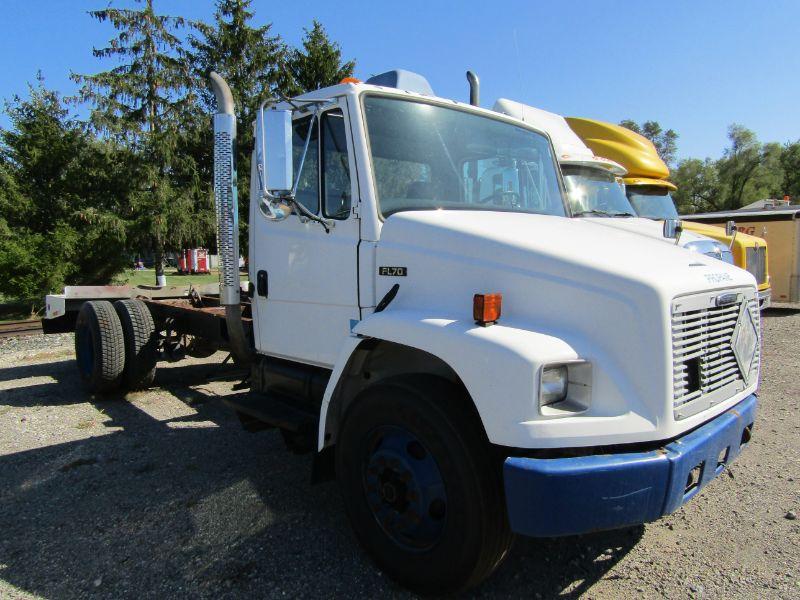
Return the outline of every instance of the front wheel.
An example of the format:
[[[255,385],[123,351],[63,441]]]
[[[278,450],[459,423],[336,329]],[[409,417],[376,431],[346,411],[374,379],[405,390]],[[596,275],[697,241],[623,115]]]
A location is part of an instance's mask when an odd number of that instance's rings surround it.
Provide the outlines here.
[[[420,593],[454,593],[476,585],[492,573],[505,557],[512,540],[506,516],[499,465],[492,458],[490,448],[476,415],[454,387],[437,378],[418,375],[379,383],[362,392],[347,411],[336,447],[336,471],[350,521],[360,542],[382,570],[403,585]]]

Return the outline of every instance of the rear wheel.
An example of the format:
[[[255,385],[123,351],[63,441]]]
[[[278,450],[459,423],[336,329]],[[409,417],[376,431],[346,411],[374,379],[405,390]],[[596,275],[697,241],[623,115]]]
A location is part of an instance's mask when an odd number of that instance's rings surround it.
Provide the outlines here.
[[[104,393],[114,391],[120,384],[124,368],[125,358],[124,338],[121,324],[112,304],[107,301],[91,301],[83,304],[76,321],[75,340],[76,361],[81,379],[88,391],[95,393]]]
[[[382,382],[365,390],[347,411],[336,447],[336,470],[348,514],[358,539],[382,570],[405,586],[422,593],[454,593],[476,585],[492,573],[506,555],[512,540],[506,516],[499,465],[492,459],[489,445],[477,418],[454,387],[438,378],[419,376]]]
[[[152,316],[146,304],[139,299],[117,300],[114,307],[118,315],[124,333],[125,353],[125,362],[123,380],[126,387],[133,390],[148,388],[154,380],[158,355],[158,341]]]

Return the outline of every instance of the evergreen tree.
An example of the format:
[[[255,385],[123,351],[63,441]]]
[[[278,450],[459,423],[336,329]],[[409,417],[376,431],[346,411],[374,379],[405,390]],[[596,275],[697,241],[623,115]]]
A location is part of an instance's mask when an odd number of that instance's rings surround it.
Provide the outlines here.
[[[33,300],[32,306],[41,304],[44,294],[59,291],[66,284],[106,284],[128,263],[124,251],[127,225],[128,185],[125,166],[130,158],[128,152],[113,141],[97,139],[69,114],[58,94],[45,88],[40,77],[38,87],[31,87],[28,99],[16,98],[5,106],[11,122],[9,129],[0,131],[0,293],[13,298]]]
[[[351,60],[342,64],[341,50],[339,44],[330,40],[322,24],[314,20],[311,30],[304,29],[305,33],[301,49],[294,49],[290,54],[287,66],[289,78],[284,87],[288,95],[296,95],[339,83],[344,78],[352,76],[355,68],[355,61]]]
[[[189,37],[200,106],[205,121],[199,133],[194,151],[198,163],[211,181],[213,155],[211,132],[207,116],[216,110],[215,98],[209,88],[208,73],[213,70],[220,74],[230,86],[236,107],[238,140],[237,158],[240,212],[240,248],[246,253],[247,243],[248,196],[250,173],[250,158],[253,145],[253,123],[261,103],[274,96],[281,80],[281,68],[287,51],[279,36],[271,35],[271,23],[257,28],[252,25],[254,13],[250,8],[252,0],[217,0],[213,24],[193,21],[192,25],[198,34]]]
[[[210,222],[207,187],[203,186],[192,156],[185,151],[187,133],[197,126],[197,116],[192,111],[196,103],[191,86],[191,73],[185,50],[174,31],[186,24],[183,18],[156,14],[152,0],[137,0],[145,4],[140,10],[107,8],[89,13],[98,21],[111,23],[118,33],[105,48],[93,49],[94,56],[103,59],[116,59],[121,63],[107,71],[91,75],[72,75],[82,86],[79,98],[94,104],[90,122],[100,131],[129,143],[137,159],[131,166],[130,179],[137,192],[134,196],[135,232],[141,243],[152,249],[155,256],[157,278],[162,275],[165,251],[207,236]]]

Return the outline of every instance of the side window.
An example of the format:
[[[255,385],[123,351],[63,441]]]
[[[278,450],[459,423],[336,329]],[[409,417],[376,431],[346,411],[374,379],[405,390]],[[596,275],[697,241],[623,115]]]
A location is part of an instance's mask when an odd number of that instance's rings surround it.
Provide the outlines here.
[[[313,128],[307,154],[303,165],[302,172],[298,172],[310,122],[310,117],[296,121],[293,125],[293,160],[295,177],[299,176],[299,182],[297,190],[297,200],[301,203],[311,212],[315,214],[319,213],[319,160],[318,129],[316,120]]]
[[[335,110],[324,114],[321,121],[322,135],[322,174],[323,208],[325,216],[336,219],[347,219],[349,215],[351,206],[351,188],[344,119],[341,111]]]

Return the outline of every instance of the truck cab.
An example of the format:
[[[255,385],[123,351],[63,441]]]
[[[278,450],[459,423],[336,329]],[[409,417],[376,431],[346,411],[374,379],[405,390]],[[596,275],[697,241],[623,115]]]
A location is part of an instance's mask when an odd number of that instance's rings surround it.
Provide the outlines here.
[[[479,584],[501,564],[515,534],[548,537],[611,529],[656,520],[694,497],[747,447],[755,421],[761,337],[753,276],[726,263],[644,235],[569,217],[564,185],[550,136],[525,121],[435,95],[423,76],[395,70],[363,82],[351,80],[283,102],[264,105],[257,116],[250,194],[249,285],[238,284],[238,228],[233,97],[221,76],[211,74],[218,105],[215,123],[215,197],[222,270],[217,305],[176,307],[176,301],[127,299],[115,306],[123,325],[118,331],[109,302],[85,302],[77,321],[76,348],[79,370],[89,386],[101,381],[104,390],[153,375],[142,357],[148,342],[184,336],[216,340],[250,371],[249,391],[224,397],[249,429],[279,428],[290,450],[312,454],[315,480],[335,477],[357,538],[382,571],[420,593],[454,593]],[[147,327],[128,328],[132,313]],[[147,341],[129,331],[150,331]],[[124,348],[115,332],[125,330]],[[114,371],[121,355],[125,371]]]
[[[609,123],[585,118],[566,117],[568,124],[591,150],[617,161],[629,171],[623,180],[627,197],[639,216],[656,220],[677,219],[678,215],[671,194],[678,188],[668,180],[669,169],[659,156],[652,142],[644,137],[626,128]],[[736,265],[752,273],[758,282],[759,300],[762,309],[769,305],[771,292],[768,264],[767,242],[762,238],[741,232],[734,233],[723,228],[683,219],[682,224],[684,229],[717,241],[729,248]]]
[[[583,218],[594,218],[597,225],[626,230],[681,246],[690,250],[733,264],[733,255],[727,246],[708,237],[692,232],[682,232],[678,239],[665,237],[663,227],[643,215],[631,202],[625,193],[623,178],[627,173],[626,167],[612,160],[596,155],[569,126],[565,118],[560,115],[507,99],[499,99],[494,106],[495,111],[512,116],[540,128],[548,133],[553,143],[566,186],[567,198],[571,216]],[[676,221],[679,215],[662,217]]]

